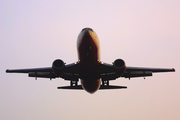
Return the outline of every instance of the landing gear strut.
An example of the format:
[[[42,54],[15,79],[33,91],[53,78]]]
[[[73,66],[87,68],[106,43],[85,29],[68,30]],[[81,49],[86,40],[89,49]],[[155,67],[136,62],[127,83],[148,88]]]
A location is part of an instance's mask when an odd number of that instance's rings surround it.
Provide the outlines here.
[[[71,81],[70,84],[70,86],[77,86],[78,85],[78,81]]]
[[[103,81],[102,79],[102,86],[109,86],[109,80],[108,80]]]

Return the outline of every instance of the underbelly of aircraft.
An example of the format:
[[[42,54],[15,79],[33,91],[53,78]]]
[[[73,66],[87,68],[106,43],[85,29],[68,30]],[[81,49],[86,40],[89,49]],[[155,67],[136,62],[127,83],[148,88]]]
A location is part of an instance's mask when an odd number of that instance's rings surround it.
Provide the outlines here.
[[[101,79],[90,79],[92,80],[86,79],[88,80],[84,79],[81,79],[81,84],[83,88],[83,89],[92,94],[95,92],[100,88],[101,84]]]

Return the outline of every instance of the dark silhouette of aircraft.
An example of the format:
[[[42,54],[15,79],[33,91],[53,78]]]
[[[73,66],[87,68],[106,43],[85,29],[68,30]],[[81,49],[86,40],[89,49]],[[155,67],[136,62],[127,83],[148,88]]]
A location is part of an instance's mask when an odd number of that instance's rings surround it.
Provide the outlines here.
[[[132,67],[126,66],[125,62],[121,59],[117,59],[112,63],[114,64],[109,64],[101,62],[100,57],[99,39],[98,38],[95,32],[90,28],[84,28],[80,33],[77,40],[77,45],[78,61],[75,63],[70,64],[66,64],[60,59],[55,60],[52,64],[52,67],[42,68],[20,69],[13,69],[11,70],[7,69],[6,72],[9,73],[28,73],[29,77],[33,77],[37,78],[37,77],[54,79],[59,77],[65,80],[71,81],[70,82],[70,86],[57,87],[59,88],[57,89],[83,89],[90,93],[94,93],[95,92],[99,89],[115,89],[128,88],[125,86],[115,86],[109,85],[109,80],[114,80],[120,77],[130,78],[152,76],[152,73],[161,72],[173,72],[176,70],[173,68],[154,68],[136,67]],[[82,85],[78,85],[78,82],[80,78],[81,84]]]

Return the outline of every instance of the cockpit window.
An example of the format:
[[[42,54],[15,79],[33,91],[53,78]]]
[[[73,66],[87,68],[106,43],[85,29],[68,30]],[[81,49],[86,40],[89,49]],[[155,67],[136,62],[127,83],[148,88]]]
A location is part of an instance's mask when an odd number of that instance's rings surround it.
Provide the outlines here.
[[[82,29],[82,31],[87,30],[89,30],[93,32],[94,31],[90,28],[86,28]]]

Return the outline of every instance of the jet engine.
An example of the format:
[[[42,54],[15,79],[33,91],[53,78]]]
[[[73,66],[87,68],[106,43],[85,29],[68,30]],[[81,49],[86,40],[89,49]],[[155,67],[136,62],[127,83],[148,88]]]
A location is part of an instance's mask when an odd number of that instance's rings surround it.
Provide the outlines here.
[[[65,66],[65,64],[62,60],[58,59],[54,61],[52,65],[52,69],[55,74],[57,75],[61,75],[63,72],[63,70]]]
[[[117,59],[113,62],[113,66],[115,70],[115,72],[117,75],[121,75],[125,72],[126,68],[125,62],[121,59]]]

